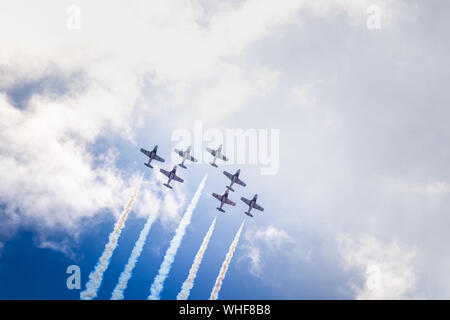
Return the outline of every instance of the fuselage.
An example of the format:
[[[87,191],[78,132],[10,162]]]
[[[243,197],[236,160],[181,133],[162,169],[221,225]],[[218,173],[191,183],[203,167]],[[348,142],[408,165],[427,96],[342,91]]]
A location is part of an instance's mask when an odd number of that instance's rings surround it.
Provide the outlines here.
[[[250,211],[250,210],[254,208],[256,203],[257,198],[256,194],[252,199],[249,204],[249,213]]]
[[[190,153],[191,147],[188,147],[186,151],[183,153],[183,157],[182,164],[184,164],[184,162],[190,158]]]
[[[235,183],[238,179],[240,174],[240,169],[238,169],[236,173],[232,176],[231,183],[231,185],[230,186]]]
[[[220,199],[221,203],[220,208],[222,208],[223,204],[227,202],[226,201],[228,197],[228,192],[225,192],[221,197],[221,201]]]
[[[158,147],[157,144],[151,152],[150,151],[149,161],[150,161],[156,157]]]
[[[220,145],[218,149],[215,151],[214,152],[214,160],[216,160],[221,154],[222,145]]]

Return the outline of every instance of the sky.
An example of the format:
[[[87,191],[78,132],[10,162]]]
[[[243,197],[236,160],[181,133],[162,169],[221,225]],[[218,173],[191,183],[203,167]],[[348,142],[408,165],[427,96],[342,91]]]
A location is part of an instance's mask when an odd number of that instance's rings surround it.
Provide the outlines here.
[[[208,299],[231,242],[245,218],[245,224],[219,295],[219,299],[450,299],[449,211],[450,200],[449,91],[448,1],[359,0],[209,1],[42,1],[34,3],[20,0],[12,2],[0,1],[0,283],[0,299],[79,299],[115,224],[141,176],[143,181],[96,298],[109,299],[149,214],[156,217],[124,295],[126,299],[146,299],[180,221],[204,175],[209,175],[164,285],[161,299],[176,299],[211,222],[218,218],[189,299]],[[186,181],[166,190],[160,168],[169,170],[180,161],[172,149],[183,148],[193,144],[193,155],[202,160],[176,172]],[[221,171],[235,172],[238,168],[247,187],[235,186],[229,197],[238,204],[221,215],[211,192],[222,194],[228,181]],[[206,147],[217,147],[223,135],[224,153],[234,161],[236,154],[245,154],[244,161],[217,162],[218,169],[207,164],[212,159],[203,153]],[[256,142],[234,149],[226,135],[239,129],[256,135]],[[251,198],[255,193],[265,210],[250,218],[242,214],[247,208],[239,197]],[[153,171],[144,166],[147,158],[138,150],[142,147],[151,150],[155,144],[166,163],[154,163]],[[81,271],[81,289],[67,288],[67,266],[78,265]]]

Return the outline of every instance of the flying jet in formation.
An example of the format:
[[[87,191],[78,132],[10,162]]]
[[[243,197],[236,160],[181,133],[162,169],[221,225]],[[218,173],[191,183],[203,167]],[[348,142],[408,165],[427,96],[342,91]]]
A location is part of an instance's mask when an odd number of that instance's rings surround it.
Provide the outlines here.
[[[212,196],[220,201],[220,207],[215,208],[224,214],[223,205],[226,204],[234,206],[237,204],[229,199],[229,191],[235,191],[232,187],[234,183],[235,183],[244,187],[247,185],[239,178],[240,174],[240,168],[233,174],[223,170],[223,174],[232,181],[229,186],[226,186],[227,189],[223,195],[212,193]],[[166,160],[157,155],[158,145],[156,145],[151,152],[141,147],[140,151],[149,157],[148,163],[143,163],[150,168],[154,168],[150,164],[152,160],[163,162]],[[183,183],[183,179],[176,175],[177,166],[176,164],[170,172],[163,169],[159,170],[168,178],[168,182],[163,185],[170,189],[174,188],[169,184],[172,180]],[[241,197],[241,201],[248,205],[248,211],[244,213],[252,218],[251,210],[253,209],[261,211],[265,210],[256,203],[257,199],[257,193],[251,200]],[[195,158],[190,155],[191,149],[191,145],[184,152],[176,149],[174,151],[182,157],[183,159],[180,165],[182,168],[186,169],[184,163],[187,159],[193,162],[198,162]],[[209,163],[216,168],[218,166],[214,163],[217,159],[221,159],[224,161],[229,161],[222,153],[222,146],[221,144],[217,150],[206,148],[214,157],[213,162]]]
[[[219,195],[215,193],[212,193],[213,196],[221,202],[220,207],[215,208],[221,212],[225,213],[225,212],[222,208],[224,204],[228,204],[234,206],[237,204],[228,198],[229,189],[228,191],[227,189],[223,195]]]
[[[228,161],[228,157],[227,159],[222,153],[222,145],[220,145],[217,150],[209,149],[211,148],[206,148],[206,149],[210,154],[214,156],[214,158],[212,162],[210,164],[215,167],[217,167],[217,165],[215,163],[217,159],[221,159],[224,161]]]
[[[257,195],[256,193],[252,199],[252,200],[247,199],[243,197],[241,197],[241,200],[249,206],[249,208],[247,212],[243,212],[247,215],[251,217],[253,217],[253,216],[250,212],[253,208],[260,211],[264,211],[264,208],[263,208],[256,203],[257,199]]]
[[[199,161],[192,156],[191,155],[191,146],[190,146],[185,150],[187,151],[183,151],[176,149],[173,151],[180,155],[183,159],[181,163],[179,164],[181,168],[187,169],[184,163],[187,160],[189,160],[193,162],[195,162]]]
[[[170,182],[173,180],[182,183],[185,181],[178,176],[177,177],[176,172],[177,166],[175,165],[173,169],[170,172],[163,169],[159,169],[161,170],[159,171],[168,177],[168,181],[166,184],[162,184],[165,186],[171,189],[172,189],[172,186],[170,186]]]
[[[148,163],[144,163],[147,167],[152,168],[154,167],[150,164],[153,159],[157,161],[164,162],[165,162],[165,160],[157,155],[157,153],[158,145],[156,145],[152,151],[149,151],[145,149],[141,148],[140,151],[149,157]]]
[[[230,186],[226,186],[227,189],[233,191],[234,193],[234,189],[232,187],[234,183],[235,183],[244,187],[246,186],[246,183],[239,179],[240,171],[240,169],[239,168],[235,174],[232,174],[226,171],[223,171],[223,174],[231,180]]]

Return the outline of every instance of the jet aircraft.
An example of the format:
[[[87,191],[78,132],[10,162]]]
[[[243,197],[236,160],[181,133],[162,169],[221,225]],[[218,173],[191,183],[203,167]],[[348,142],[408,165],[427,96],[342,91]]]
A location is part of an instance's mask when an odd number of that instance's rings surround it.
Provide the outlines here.
[[[168,182],[164,184],[163,185],[171,189],[172,189],[172,186],[170,186],[170,182],[173,180],[182,183],[185,181],[178,176],[177,177],[176,172],[177,166],[175,165],[173,169],[170,172],[163,169],[160,169],[160,172],[164,174],[164,175],[168,177]]]
[[[183,159],[181,163],[179,164],[181,168],[187,169],[184,163],[187,160],[189,160],[193,162],[195,162],[199,161],[192,156],[191,155],[191,146],[190,146],[185,150],[187,151],[183,151],[176,149],[173,151],[180,155]]]
[[[229,189],[228,191],[227,189],[223,195],[219,195],[215,193],[212,193],[213,196],[221,202],[220,207],[215,208],[221,212],[225,213],[225,212],[222,208],[224,204],[228,204],[234,206],[237,204],[228,198]]]
[[[144,163],[147,167],[152,168],[154,167],[150,164],[153,159],[157,161],[164,162],[165,162],[165,160],[157,155],[157,153],[158,145],[156,145],[152,151],[149,151],[145,149],[141,148],[140,151],[149,157],[148,163]]]
[[[226,188],[234,192],[234,190],[232,187],[234,183],[235,183],[244,187],[247,185],[243,182],[243,181],[239,179],[240,171],[240,169],[238,169],[235,174],[232,174],[226,171],[223,171],[223,174],[231,180],[230,186],[226,186]]]
[[[255,194],[251,201],[243,197],[241,197],[241,200],[249,206],[249,208],[247,212],[243,212],[247,215],[251,217],[253,217],[253,216],[250,212],[253,208],[260,211],[264,211],[264,208],[263,208],[256,203],[257,199],[257,194]]]
[[[220,145],[217,150],[209,149],[211,148],[206,148],[207,151],[213,156],[214,156],[213,160],[210,164],[215,167],[217,167],[216,163],[215,163],[217,159],[221,159],[224,161],[228,161],[228,157],[227,159],[222,153],[222,145]]]

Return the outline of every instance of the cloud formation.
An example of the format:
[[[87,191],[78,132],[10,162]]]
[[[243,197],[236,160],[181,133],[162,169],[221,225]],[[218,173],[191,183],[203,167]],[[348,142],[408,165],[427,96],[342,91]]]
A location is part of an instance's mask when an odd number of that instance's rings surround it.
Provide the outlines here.
[[[286,245],[294,242],[293,238],[290,236],[283,230],[270,225],[264,229],[258,229],[254,230],[250,229],[245,233],[244,238],[246,242],[243,246],[245,252],[246,252],[242,258],[248,258],[250,261],[250,271],[254,276],[261,277],[263,276],[263,269],[265,265],[265,261],[270,261],[274,254],[280,255],[280,250],[288,250]],[[263,255],[265,259],[262,258]]]
[[[343,256],[346,267],[358,269],[363,279],[363,283],[353,283],[352,286],[356,293],[356,299],[403,299],[420,298],[415,291],[416,277],[413,262],[417,253],[416,249],[402,245],[395,241],[388,243],[384,243],[372,236],[364,236],[358,239],[354,239],[346,235],[340,234],[337,239]]]

